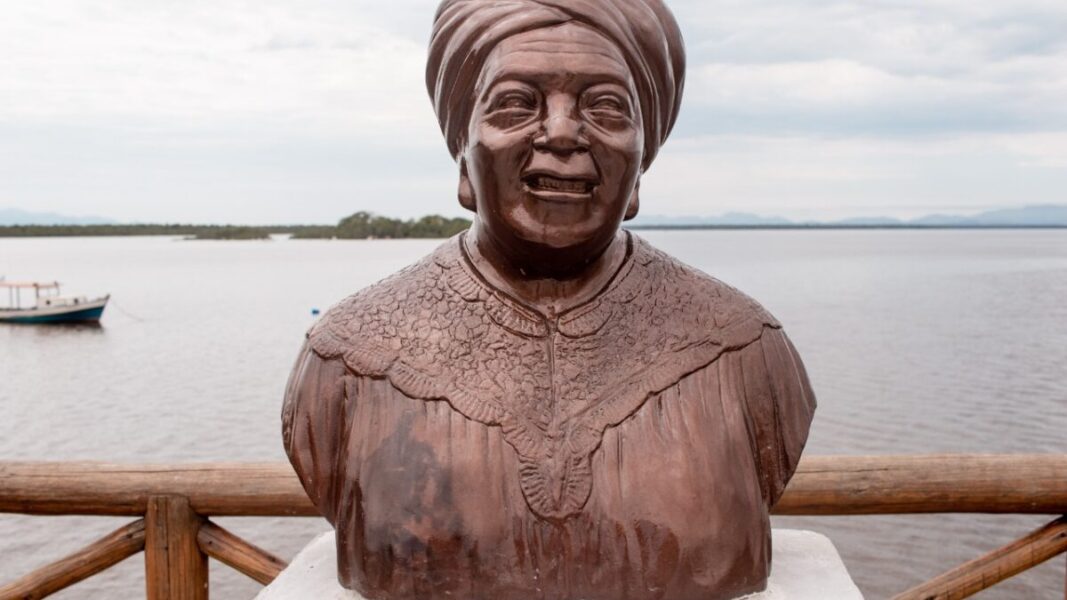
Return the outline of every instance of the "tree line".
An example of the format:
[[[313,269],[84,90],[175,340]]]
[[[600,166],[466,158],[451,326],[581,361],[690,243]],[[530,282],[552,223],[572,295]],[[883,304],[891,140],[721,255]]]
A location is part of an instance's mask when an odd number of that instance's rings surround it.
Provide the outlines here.
[[[429,215],[416,219],[404,220],[385,217],[364,211],[360,211],[343,219],[335,226],[311,225],[283,225],[261,226],[229,225],[157,224],[37,225],[18,225],[0,226],[0,237],[62,237],[85,236],[182,236],[188,239],[211,240],[245,240],[268,239],[271,234],[291,234],[294,239],[390,239],[413,238],[447,238],[469,227],[471,222],[466,219]]]
[[[266,239],[272,233],[280,233],[291,229],[287,228],[228,225],[156,224],[94,224],[92,225],[16,225],[0,226],[0,237],[63,237],[86,236],[182,236],[198,239]]]

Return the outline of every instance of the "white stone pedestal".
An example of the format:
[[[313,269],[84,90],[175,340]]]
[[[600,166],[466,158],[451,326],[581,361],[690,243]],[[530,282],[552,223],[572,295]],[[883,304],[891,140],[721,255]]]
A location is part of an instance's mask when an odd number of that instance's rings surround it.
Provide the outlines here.
[[[799,530],[773,530],[772,570],[767,589],[761,593],[745,596],[743,600],[863,600],[861,593],[854,584],[832,542],[824,536],[815,532]],[[283,573],[257,596],[255,600],[363,600],[359,594],[341,587],[337,580],[334,535],[331,531],[318,537],[302,550]]]

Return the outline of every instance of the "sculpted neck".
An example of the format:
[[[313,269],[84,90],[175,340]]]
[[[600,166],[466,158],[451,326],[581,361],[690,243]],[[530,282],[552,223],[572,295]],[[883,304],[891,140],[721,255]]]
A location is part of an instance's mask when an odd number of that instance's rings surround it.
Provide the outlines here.
[[[628,235],[620,229],[603,250],[591,259],[577,260],[563,256],[549,257],[531,257],[527,260],[506,251],[475,224],[464,236],[465,249],[475,268],[493,286],[508,293],[529,306],[552,318],[595,297],[609,282],[622,265],[628,254]]]

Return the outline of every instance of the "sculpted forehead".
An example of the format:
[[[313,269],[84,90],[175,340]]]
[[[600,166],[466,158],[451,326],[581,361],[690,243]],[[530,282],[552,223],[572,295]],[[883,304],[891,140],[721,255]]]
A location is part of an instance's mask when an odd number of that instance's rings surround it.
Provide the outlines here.
[[[555,75],[570,75],[595,77],[612,80],[632,88],[632,75],[621,50],[610,40],[590,27],[578,23],[570,22],[559,26],[536,29],[518,34],[501,41],[488,58],[482,78],[483,85],[505,78],[512,77]]]

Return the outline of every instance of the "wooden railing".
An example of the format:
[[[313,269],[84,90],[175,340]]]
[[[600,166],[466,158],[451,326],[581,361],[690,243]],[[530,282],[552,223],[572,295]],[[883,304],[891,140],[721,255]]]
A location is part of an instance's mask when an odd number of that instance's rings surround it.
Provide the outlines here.
[[[266,585],[286,566],[284,562],[209,521],[213,516],[311,516],[317,514],[287,464],[118,465],[95,463],[0,463],[0,512],[40,515],[95,515],[132,516],[138,519],[73,554],[0,587],[0,600],[39,599],[102,571],[144,550],[147,600],[200,600],[208,597],[207,559],[214,558]],[[962,599],[1067,551],[1067,487],[1067,455],[924,455],[868,457],[806,457],[773,513],[781,515],[856,515],[934,513],[1008,513],[1047,514],[1058,518],[1031,534],[899,595],[894,600]]]

